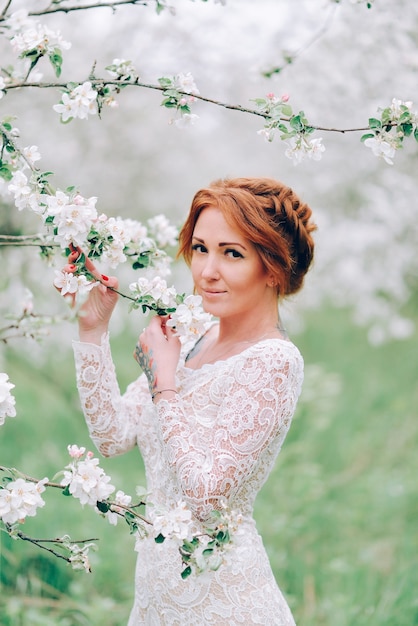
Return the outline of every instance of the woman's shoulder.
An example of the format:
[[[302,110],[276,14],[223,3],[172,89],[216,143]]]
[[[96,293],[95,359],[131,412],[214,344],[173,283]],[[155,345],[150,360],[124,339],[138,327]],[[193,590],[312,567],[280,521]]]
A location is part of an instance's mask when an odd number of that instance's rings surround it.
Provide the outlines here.
[[[283,363],[295,363],[295,365],[303,367],[303,358],[297,346],[290,340],[286,338],[278,338],[270,338],[262,340],[254,344],[240,355],[245,359],[254,360],[254,358],[263,360],[270,360],[274,363],[278,364]]]

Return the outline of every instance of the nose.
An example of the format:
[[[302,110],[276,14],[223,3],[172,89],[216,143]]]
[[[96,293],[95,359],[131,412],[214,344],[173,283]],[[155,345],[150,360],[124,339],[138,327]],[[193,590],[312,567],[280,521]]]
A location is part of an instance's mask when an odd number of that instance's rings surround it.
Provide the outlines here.
[[[217,261],[214,255],[207,254],[201,271],[201,275],[203,279],[210,280],[214,280],[218,279],[220,275]]]

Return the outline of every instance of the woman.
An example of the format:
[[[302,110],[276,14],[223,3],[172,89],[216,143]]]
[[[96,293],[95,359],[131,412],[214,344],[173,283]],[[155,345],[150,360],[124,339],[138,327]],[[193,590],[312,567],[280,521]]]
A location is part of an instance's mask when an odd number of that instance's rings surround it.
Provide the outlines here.
[[[244,178],[218,181],[196,194],[180,237],[180,253],[190,266],[196,292],[202,297],[204,309],[218,319],[185,356],[173,329],[166,325],[167,318],[155,316],[139,337],[135,355],[144,373],[120,395],[108,344],[108,324],[117,296],[109,287],[117,287],[116,278],[100,277],[103,285],[91,291],[79,321],[80,342],[74,344],[80,398],[91,436],[102,455],[109,456],[123,453],[138,445],[144,460],[150,501],[156,506],[169,507],[185,500],[198,525],[209,518],[212,510],[227,506],[243,514],[240,530],[219,570],[181,579],[181,559],[177,546],[167,541],[158,546],[152,537],[143,540],[139,548],[135,587],[135,600],[129,624],[196,626],[208,625],[231,626],[256,624],[288,626],[295,625],[290,610],[273,577],[271,568],[252,516],[254,499],[268,476],[290,426],[303,378],[303,361],[297,348],[289,341],[279,317],[278,300],[299,290],[313,257],[311,210],[287,187],[272,179]]]

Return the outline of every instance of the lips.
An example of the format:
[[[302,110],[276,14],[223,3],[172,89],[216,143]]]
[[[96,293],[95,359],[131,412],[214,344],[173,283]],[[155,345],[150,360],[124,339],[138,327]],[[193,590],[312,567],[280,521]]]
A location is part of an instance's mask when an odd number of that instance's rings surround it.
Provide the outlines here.
[[[203,288],[201,289],[202,293],[210,295],[216,295],[226,293],[226,291],[225,290],[213,289],[207,289]]]

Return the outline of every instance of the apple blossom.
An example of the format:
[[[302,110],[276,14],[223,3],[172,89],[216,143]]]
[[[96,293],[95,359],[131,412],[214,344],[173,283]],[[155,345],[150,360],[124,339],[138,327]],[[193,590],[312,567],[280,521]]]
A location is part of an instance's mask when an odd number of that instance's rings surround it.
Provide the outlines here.
[[[73,445],[68,445],[67,448],[69,454],[71,458],[75,458],[76,459],[80,458],[84,455],[86,451],[86,447],[80,447],[75,444],[71,444]]]
[[[16,207],[20,210],[27,208],[29,198],[32,194],[32,189],[28,183],[28,179],[22,171],[18,170],[13,173],[11,181],[8,187],[9,192],[13,194],[15,202]]]
[[[33,145],[35,146],[25,147],[22,152],[22,153],[25,158],[29,163],[29,164],[33,166],[35,162],[41,159],[41,156],[39,152],[38,146]],[[24,165],[28,165],[25,161]]]
[[[322,144],[322,138],[309,139],[307,136],[298,134],[292,137],[286,142],[288,146],[287,150],[285,151],[285,155],[292,160],[294,165],[301,163],[306,157],[315,160],[319,160],[322,158],[322,154],[325,150],[325,148]]]
[[[165,215],[159,214],[152,218],[148,219],[148,224],[151,236],[153,237],[157,245],[162,248],[169,246],[175,246],[177,243],[178,229],[171,224]]]
[[[182,129],[186,128],[195,124],[195,123],[199,118],[200,117],[195,114],[187,113],[183,113],[181,116],[173,121],[174,125],[179,128]]]
[[[122,80],[120,81],[138,80],[139,78],[138,74],[131,61],[115,58],[110,66],[106,67],[106,69],[112,78]]]
[[[23,522],[27,516],[35,516],[39,507],[43,507],[45,503],[40,494],[45,491],[45,485],[48,481],[48,477],[36,483],[26,481],[22,478],[17,478],[16,480],[8,482],[4,487],[0,489],[0,519],[7,524],[13,524],[17,522]]]
[[[120,515],[124,515],[125,508],[130,506],[132,501],[132,497],[126,494],[122,491],[118,490],[115,495],[114,501],[111,504],[111,508],[105,515],[111,525],[117,525],[118,520]]]
[[[150,300],[154,301],[157,307],[163,309],[175,309],[177,303],[176,298],[177,294],[174,287],[168,287],[166,281],[158,276],[156,276],[151,279],[147,279],[146,277],[140,277],[135,283],[131,283],[129,288],[136,298],[142,299],[148,296]]]
[[[66,248],[71,242],[77,246],[83,246],[90,231],[92,222],[97,218],[97,212],[95,206],[96,198],[90,198],[77,203],[74,200],[72,204],[62,206],[60,212],[55,216],[54,223],[56,229],[55,241],[60,244],[62,248]]]
[[[28,17],[28,11],[25,9],[21,9],[7,16],[4,23],[11,31],[18,32],[18,31],[30,28],[34,23],[33,19]]]
[[[98,93],[92,87],[91,82],[87,81],[68,92],[64,92],[61,99],[61,102],[53,106],[53,110],[60,114],[62,122],[67,122],[74,118],[87,119],[89,114],[93,115],[97,113],[97,106],[96,102]]]
[[[190,539],[192,534],[192,517],[191,512],[183,501],[179,501],[171,510],[157,511],[151,511],[150,516],[153,526],[153,532],[155,537],[162,535],[165,537],[172,537],[181,540]]]
[[[115,489],[113,485],[109,484],[110,479],[99,466],[99,459],[91,457],[91,453],[87,453],[84,460],[80,460],[80,457],[74,457],[73,463],[67,465],[64,473],[64,477],[61,481],[61,485],[67,488],[69,493],[74,497],[80,500],[81,505],[88,504],[94,506],[99,502],[107,499]]]
[[[177,74],[174,78],[174,89],[189,94],[197,95],[200,93],[196,85],[193,77],[191,73],[187,72],[188,73],[181,73]]]
[[[175,312],[170,315],[167,325],[175,328],[178,336],[183,343],[194,342],[197,335],[203,334],[209,327],[212,321],[211,315],[203,310],[201,304],[202,300],[201,296],[193,295],[188,295],[181,304],[178,305]]]
[[[393,159],[396,153],[396,148],[392,136],[388,133],[383,132],[372,138],[370,137],[364,140],[364,145],[371,149],[374,155],[385,160],[389,164],[393,165]]]
[[[53,31],[46,26],[38,23],[33,23],[33,26],[26,29],[21,32],[17,32],[11,39],[11,44],[15,53],[25,56],[30,52],[35,51],[40,55],[53,54],[56,48],[61,48],[68,51],[72,44],[63,39],[59,31]]]
[[[67,543],[66,546],[70,553],[69,561],[71,565],[73,570],[83,570],[88,573],[91,573],[91,564],[89,558],[89,552],[90,548],[95,547],[95,543],[88,543],[81,546],[77,544],[73,543]]]
[[[60,290],[62,296],[78,294],[82,296],[90,291],[94,287],[100,284],[98,281],[89,281],[83,274],[75,275],[70,272],[64,272],[60,270],[55,270],[55,278],[53,282],[55,287]]]
[[[0,425],[4,424],[5,417],[16,417],[15,402],[15,398],[9,391],[16,386],[10,382],[7,373],[0,373]]]

